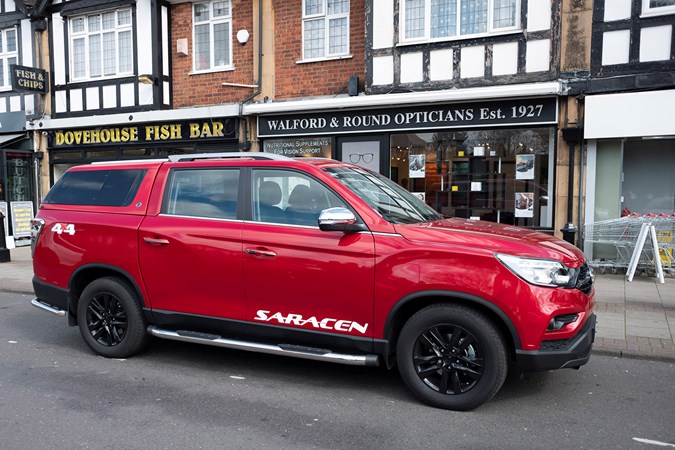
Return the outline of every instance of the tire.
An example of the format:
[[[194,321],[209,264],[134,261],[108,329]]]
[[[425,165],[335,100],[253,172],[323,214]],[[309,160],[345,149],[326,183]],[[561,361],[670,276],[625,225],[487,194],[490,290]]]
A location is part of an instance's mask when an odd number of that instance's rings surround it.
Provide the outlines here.
[[[498,392],[505,380],[508,369],[508,356],[504,340],[495,325],[483,315],[473,309],[458,305],[436,304],[420,310],[406,322],[399,336],[397,346],[397,362],[402,379],[407,386],[420,400],[434,407],[455,410],[471,410],[487,402]]]
[[[129,284],[121,279],[114,277],[105,277],[93,281],[85,288],[80,297],[77,309],[77,316],[79,328],[83,339],[93,351],[103,356],[113,358],[126,358],[140,351],[149,340],[146,332],[147,324],[143,315],[141,304],[136,294]]]

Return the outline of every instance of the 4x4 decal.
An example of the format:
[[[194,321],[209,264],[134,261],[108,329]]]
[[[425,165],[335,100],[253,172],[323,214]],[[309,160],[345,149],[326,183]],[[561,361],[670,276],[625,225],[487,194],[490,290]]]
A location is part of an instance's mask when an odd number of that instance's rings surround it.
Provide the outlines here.
[[[53,227],[52,226],[51,231],[56,233],[60,235],[64,233],[71,234],[69,235],[73,235],[76,233],[75,226],[74,224],[70,223],[71,224],[61,223],[55,223]]]

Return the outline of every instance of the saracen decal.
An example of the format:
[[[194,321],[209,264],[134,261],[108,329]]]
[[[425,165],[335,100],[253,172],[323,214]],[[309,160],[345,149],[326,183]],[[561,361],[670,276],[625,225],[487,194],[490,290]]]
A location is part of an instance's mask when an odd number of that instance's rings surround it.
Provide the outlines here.
[[[303,326],[308,324],[317,329],[330,330],[334,330],[348,332],[355,330],[365,335],[368,324],[363,325],[353,321],[328,318],[318,319],[314,316],[306,318],[298,314],[289,314],[285,315],[279,312],[269,315],[271,311],[263,310],[258,310],[254,320],[268,322],[275,322],[286,325],[290,324]]]

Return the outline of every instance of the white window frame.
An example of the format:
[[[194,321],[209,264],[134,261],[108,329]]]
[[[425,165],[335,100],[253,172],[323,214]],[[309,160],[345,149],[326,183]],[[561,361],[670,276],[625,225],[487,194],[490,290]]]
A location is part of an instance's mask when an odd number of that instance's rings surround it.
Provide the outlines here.
[[[350,19],[351,3],[349,3],[349,8],[347,12],[332,14],[328,14],[328,0],[322,0],[322,12],[316,14],[306,15],[306,1],[302,0],[302,57],[301,61],[305,62],[312,61],[320,61],[332,59],[338,59],[344,57],[350,57]],[[305,22],[315,20],[324,18],[324,52],[323,56],[312,58],[305,58]],[[346,34],[347,45],[345,51],[337,53],[330,53],[330,20],[338,19],[346,17],[347,27],[347,36]]]
[[[133,74],[134,60],[134,44],[133,40],[134,18],[133,11],[129,8],[118,8],[120,9],[100,11],[92,13],[70,17],[68,19],[68,36],[70,81],[77,81],[100,80],[117,78]],[[103,36],[105,32],[114,32],[115,38],[115,74],[105,74],[105,58]],[[90,46],[91,37],[95,35],[101,36],[100,47],[100,53],[101,75],[91,75]],[[130,66],[129,70],[121,71],[120,66],[121,58],[120,58],[119,35],[125,32],[129,32],[131,41],[129,50]],[[79,39],[84,39],[85,57],[85,76],[76,76],[75,60],[74,55],[74,42]],[[115,13],[115,24],[114,28],[107,30],[103,30],[103,15],[109,13]],[[89,32],[89,23],[88,19],[94,16],[100,16],[100,30]],[[130,19],[128,24],[119,25],[119,12],[129,12]],[[73,32],[73,26],[74,22],[82,18],[84,22],[84,31]]]
[[[0,30],[0,34],[2,35],[2,45],[0,48],[0,59],[3,63],[3,84],[0,85],[0,91],[12,90],[11,79],[10,64],[19,64],[19,31],[17,27],[14,27],[6,28]],[[14,32],[16,45],[16,49],[13,51],[7,51],[7,36],[8,32]],[[11,58],[15,59],[13,63],[10,63]]]
[[[662,15],[675,14],[675,4],[667,6],[659,7],[650,7],[650,0],[642,0],[642,12],[641,17],[658,16]]]
[[[233,23],[232,19],[233,15],[232,6],[232,0],[213,0],[205,2],[199,2],[193,3],[192,10],[192,38],[193,56],[192,61],[193,73],[204,73],[234,69],[233,60]],[[209,24],[209,68],[205,69],[197,69],[197,63],[196,38],[195,33],[197,26],[205,24]],[[227,58],[226,64],[217,65],[215,59],[215,25],[227,23],[229,27],[229,32],[228,36],[229,42]],[[208,5],[209,9],[209,21],[195,22],[195,7],[198,5]],[[227,2],[229,14],[224,16],[214,17],[213,10],[214,3],[220,3]]]
[[[425,42],[432,42],[458,40],[472,38],[513,33],[522,30],[520,8],[521,10],[521,0],[515,0],[516,19],[514,26],[506,27],[494,28],[493,24],[494,6],[495,0],[487,0],[488,4],[487,32],[461,35],[457,34],[453,36],[446,36],[434,38],[431,37],[431,0],[424,0],[425,4],[424,17],[424,35],[420,37],[410,38],[406,38],[406,0],[400,0],[400,27],[399,41],[403,44]],[[457,0],[456,29],[459,34],[461,23],[461,0]]]

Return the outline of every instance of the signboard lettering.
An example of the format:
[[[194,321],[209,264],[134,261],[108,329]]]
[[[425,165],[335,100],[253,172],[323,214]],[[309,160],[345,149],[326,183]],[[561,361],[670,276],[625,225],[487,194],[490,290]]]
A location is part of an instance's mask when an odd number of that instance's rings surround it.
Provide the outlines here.
[[[12,89],[16,91],[29,91],[47,93],[48,91],[48,75],[46,71],[38,68],[18,65],[15,64],[10,66],[11,80]]]
[[[335,134],[357,132],[376,132],[402,130],[419,130],[431,128],[468,128],[494,126],[508,126],[524,124],[557,124],[557,98],[543,98],[454,104],[382,109],[363,111],[343,111],[328,113],[258,116],[258,135],[263,137],[324,134]]]
[[[175,122],[171,123],[155,123],[118,127],[100,127],[85,129],[72,129],[55,131],[50,137],[50,148],[67,148],[77,146],[108,144],[125,144],[171,142],[185,142],[198,139],[202,140],[207,139],[217,140],[228,139],[235,139],[237,135],[237,120],[233,118],[223,118],[219,119],[213,119]]]
[[[33,204],[29,201],[22,201],[18,202],[10,202],[11,215],[13,234],[14,238],[25,237],[30,237],[31,231],[31,220],[33,217]]]

